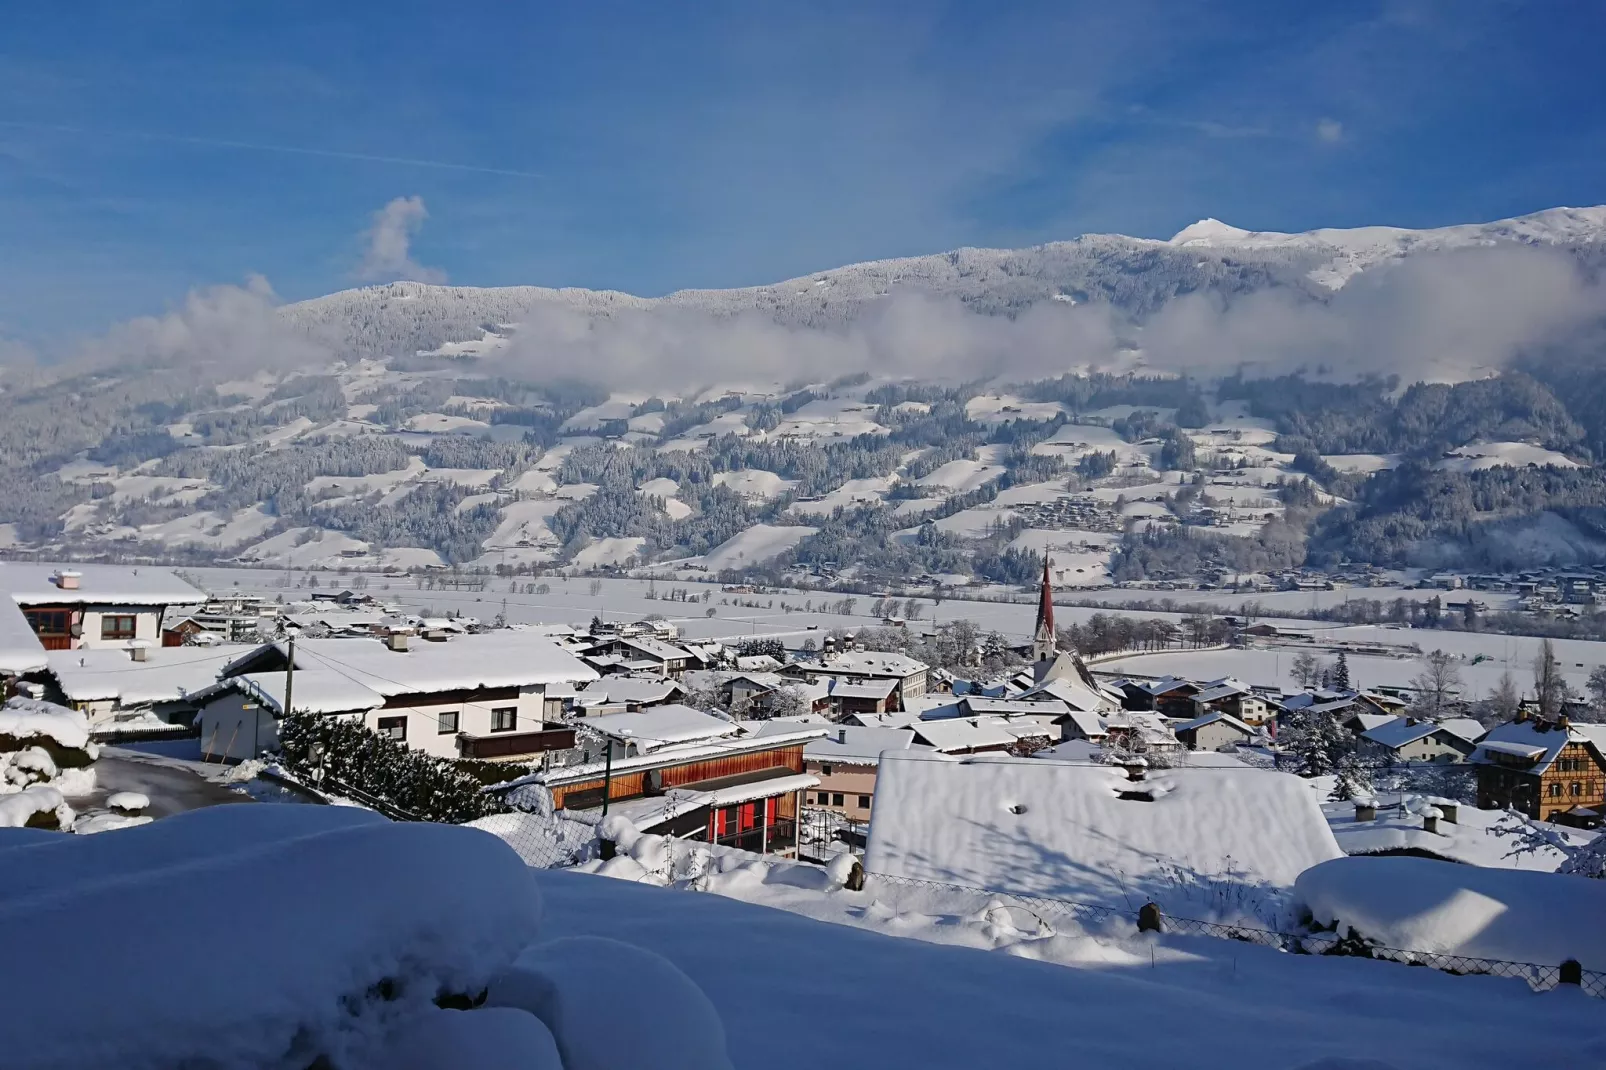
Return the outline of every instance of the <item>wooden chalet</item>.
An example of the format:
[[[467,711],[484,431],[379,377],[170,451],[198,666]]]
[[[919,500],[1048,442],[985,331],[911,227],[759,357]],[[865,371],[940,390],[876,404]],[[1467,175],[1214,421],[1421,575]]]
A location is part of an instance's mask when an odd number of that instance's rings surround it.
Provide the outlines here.
[[[672,741],[653,749],[639,750],[634,742],[622,756],[615,747],[604,757],[572,766],[552,768],[515,783],[539,783],[551,792],[554,809],[595,811],[626,816],[641,830],[767,854],[793,854],[797,844],[797,818],[801,793],[819,784],[819,778],[806,772],[804,745],[827,735],[826,727],[800,726],[796,729],[749,736]],[[595,718],[588,721],[589,728],[608,718]],[[642,717],[654,711],[613,717]]]
[[[1552,722],[1520,715],[1517,720],[1495,727],[1479,742],[1470,760],[1478,766],[1478,806],[1482,809],[1513,808],[1534,819],[1584,825],[1597,824],[1606,813],[1606,725],[1572,725],[1565,716]]]

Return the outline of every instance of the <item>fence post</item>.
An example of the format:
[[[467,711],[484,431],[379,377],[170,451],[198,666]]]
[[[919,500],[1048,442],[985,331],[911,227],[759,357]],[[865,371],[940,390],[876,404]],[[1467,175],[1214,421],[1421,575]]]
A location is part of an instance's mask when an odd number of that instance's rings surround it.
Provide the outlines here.
[[[1161,911],[1157,904],[1150,902],[1140,908],[1137,919],[1139,932],[1163,932]]]
[[[1569,959],[1560,963],[1559,972],[1559,983],[1564,985],[1581,986],[1582,982],[1582,965],[1577,959]]]

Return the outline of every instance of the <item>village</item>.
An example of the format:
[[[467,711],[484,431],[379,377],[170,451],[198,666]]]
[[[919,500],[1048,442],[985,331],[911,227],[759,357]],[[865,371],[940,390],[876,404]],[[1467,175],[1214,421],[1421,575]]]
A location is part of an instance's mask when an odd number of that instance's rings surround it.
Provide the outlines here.
[[[1299,890],[1336,858],[1399,857],[1565,882],[1601,863],[1596,833],[1606,812],[1606,731],[1576,692],[1542,684],[1502,712],[1466,693],[1442,652],[1407,686],[1354,687],[1351,671],[1379,653],[1365,644],[1335,645],[1336,659],[1290,653],[1301,689],[1147,670],[1178,658],[1230,653],[1248,642],[1309,642],[1266,625],[1221,621],[1172,654],[1087,654],[1068,644],[1078,626],[1057,627],[1051,563],[1046,562],[1025,642],[963,626],[888,618],[880,627],[689,639],[667,618],[514,625],[413,612],[359,588],[325,587],[296,602],[237,592],[213,595],[162,567],[0,565],[0,673],[5,674],[3,823],[78,832],[107,832],[230,800],[357,805],[394,820],[475,824],[505,840],[528,864],[720,890],[709,876],[751,862],[820,874],[787,882],[911,882],[953,897],[1034,896],[1073,909],[1126,909],[1135,893],[1176,919],[1284,930],[1315,893]],[[1492,957],[1542,963],[1555,949],[1537,935]],[[1198,899],[1201,886],[1234,886],[1236,906]],[[810,913],[824,900],[779,904]],[[1388,901],[1387,880],[1367,892]],[[1390,913],[1369,900],[1370,919]]]

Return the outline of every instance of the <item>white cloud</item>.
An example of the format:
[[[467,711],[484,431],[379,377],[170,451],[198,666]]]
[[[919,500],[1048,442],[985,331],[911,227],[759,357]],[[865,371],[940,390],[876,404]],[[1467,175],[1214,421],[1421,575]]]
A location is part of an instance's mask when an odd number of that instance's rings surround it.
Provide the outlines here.
[[[395,198],[374,214],[372,224],[364,233],[365,246],[363,260],[355,275],[362,281],[387,281],[397,279],[434,283],[446,282],[445,272],[421,265],[411,258],[410,242],[428,215],[423,198],[416,196]]]
[[[1316,133],[1319,140],[1328,143],[1335,143],[1341,141],[1344,135],[1343,125],[1340,121],[1329,118],[1322,118],[1316,125]]]

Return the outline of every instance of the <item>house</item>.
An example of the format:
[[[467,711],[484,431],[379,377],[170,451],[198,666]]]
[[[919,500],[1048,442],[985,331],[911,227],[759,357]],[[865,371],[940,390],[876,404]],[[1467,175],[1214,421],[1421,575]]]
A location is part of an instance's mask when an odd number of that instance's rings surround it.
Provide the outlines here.
[[[1,607],[7,617],[16,608],[41,650],[50,651],[112,646],[126,649],[137,640],[153,645],[161,643],[161,620],[169,606],[197,605],[206,601],[206,595],[167,569],[151,567],[134,568],[105,565],[86,565],[47,572],[36,564],[4,562],[0,564],[0,588],[14,605]],[[20,628],[10,629],[21,639]]]
[[[1123,681],[1124,706],[1130,711],[1156,711],[1166,716],[1189,720],[1194,716],[1193,697],[1205,690],[1204,686],[1189,680],[1168,676],[1149,682]]]
[[[839,716],[854,714],[876,714],[888,712],[893,708],[897,681],[883,678],[867,680],[861,683],[847,683],[833,678],[828,695],[830,710]]]
[[[1431,720],[1408,716],[1396,718],[1362,732],[1359,737],[1359,746],[1363,752],[1389,761],[1412,762],[1462,762],[1473,753],[1476,744],[1459,733]]]
[[[356,719],[372,729],[439,757],[490,760],[525,758],[574,746],[574,730],[560,722],[564,700],[547,692],[598,679],[595,671],[542,635],[516,629],[460,636],[440,643],[407,637],[304,639],[294,641],[294,673],[288,674],[290,642],[263,644],[225,665],[220,679],[196,699],[203,755],[228,761],[253,757],[277,748],[277,723],[284,713],[287,694],[295,710]]]
[[[827,734],[825,727],[801,725],[764,735],[732,735],[733,724],[701,713],[708,723],[700,723],[670,707],[657,707],[632,714],[614,714],[588,721],[588,729],[610,718],[637,718],[637,722],[617,721],[603,725],[614,742],[624,742],[633,753],[552,768],[509,782],[507,789],[534,784],[548,789],[555,809],[581,812],[593,817],[614,813],[627,818],[639,829],[766,854],[794,855],[797,842],[796,822],[802,793],[817,786],[819,778],[805,772],[804,745]],[[641,747],[642,740],[678,736],[679,741]]]
[[[608,671],[645,671],[671,677],[678,677],[686,671],[704,668],[704,660],[699,654],[681,645],[648,635],[604,635],[594,637],[594,645],[586,655],[586,660]]]
[[[1267,724],[1274,716],[1273,706],[1241,681],[1229,677],[1207,684],[1204,689],[1192,696],[1194,718],[1198,719],[1211,712],[1221,712],[1229,715],[1238,722],[1252,727]]]
[[[1184,749],[1167,720],[1159,714],[1151,711],[1122,711],[1105,719],[1105,726],[1109,741],[1129,748],[1148,749],[1163,751],[1180,751]]]
[[[814,790],[805,792],[804,805],[830,810],[854,821],[869,821],[872,812],[877,772],[883,752],[909,750],[915,741],[915,732],[908,729],[867,728],[834,724],[823,737],[809,741],[804,748],[805,770],[820,779]],[[767,722],[756,733],[761,736],[795,730],[795,723]]]
[[[665,678],[644,678],[625,676],[610,676],[590,683],[577,691],[573,699],[573,705],[587,715],[617,712],[635,712],[643,708],[681,701],[685,696],[685,688],[678,682]]]
[[[1214,751],[1252,742],[1255,736],[1255,729],[1245,722],[1222,710],[1213,710],[1192,720],[1175,725],[1174,732],[1177,739],[1190,750]]]
[[[1342,721],[1342,726],[1354,735],[1358,737],[1366,732],[1383,725],[1388,724],[1397,719],[1396,715],[1381,713],[1364,712],[1358,709]]]
[[[85,713],[96,736],[140,730],[158,732],[165,726],[188,727],[198,708],[195,696],[214,685],[223,669],[249,647],[224,646],[89,648],[48,652],[48,668],[38,676],[45,685],[47,699]]]
[[[1478,805],[1480,809],[1515,809],[1535,819],[1553,821],[1579,809],[1600,813],[1606,802],[1606,725],[1573,725],[1565,718],[1547,722],[1520,713],[1518,719],[1495,727],[1477,744],[1470,761],[1478,766]]]
[[[812,683],[827,679],[852,684],[885,680],[892,681],[899,709],[907,700],[927,693],[928,666],[916,659],[893,653],[873,651],[824,652],[817,660],[794,662],[780,670],[783,675],[805,680]]]

